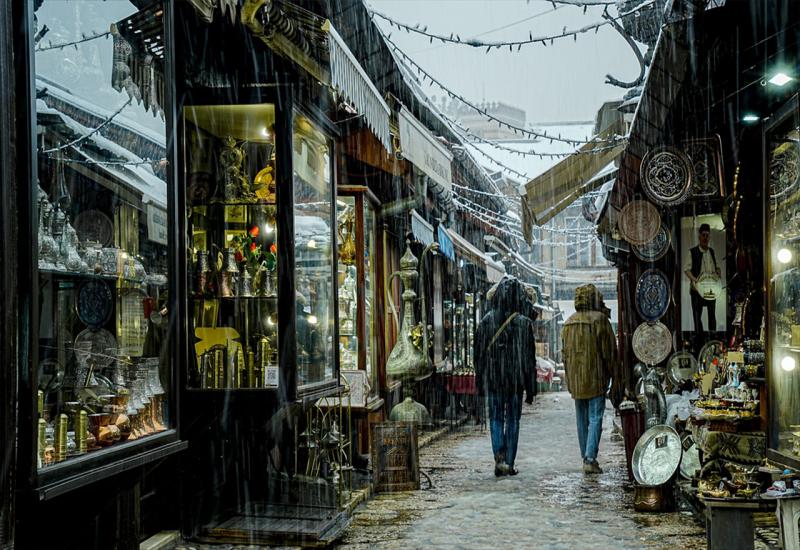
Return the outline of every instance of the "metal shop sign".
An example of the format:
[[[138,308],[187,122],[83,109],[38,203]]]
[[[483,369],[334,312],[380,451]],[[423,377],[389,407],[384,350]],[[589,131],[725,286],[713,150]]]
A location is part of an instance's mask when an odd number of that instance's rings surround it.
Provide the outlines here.
[[[373,424],[372,451],[373,474],[376,485],[376,492],[385,492],[418,490],[420,485],[419,478],[418,445],[416,426],[413,422],[388,422]]]
[[[147,217],[148,239],[159,244],[168,245],[168,219],[166,211],[159,208],[152,204],[147,204]]]
[[[401,107],[399,114],[399,124],[400,144],[402,155],[425,173],[432,179],[449,191],[452,187],[452,173],[451,169],[452,155],[446,147],[434,138],[430,131],[411,114],[405,107]]]

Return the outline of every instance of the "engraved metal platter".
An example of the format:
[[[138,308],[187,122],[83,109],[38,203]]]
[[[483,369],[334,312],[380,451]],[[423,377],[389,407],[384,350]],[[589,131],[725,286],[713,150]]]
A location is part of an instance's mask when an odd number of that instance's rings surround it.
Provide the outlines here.
[[[641,485],[650,486],[658,486],[668,482],[678,469],[681,462],[683,452],[680,438],[674,429],[666,425],[658,425],[649,429],[641,436],[634,449],[632,460],[632,468],[635,480]]]
[[[667,276],[660,269],[649,269],[642,274],[637,283],[635,301],[637,310],[642,318],[647,321],[656,321],[662,317],[666,312],[669,306],[671,295],[671,288]]]
[[[618,227],[620,232],[625,240],[634,245],[644,245],[650,242],[656,237],[661,225],[661,220],[660,215],[656,207],[651,202],[640,200],[634,200],[627,204],[620,213],[618,220]]]
[[[676,206],[685,201],[691,195],[692,177],[692,164],[687,154],[680,150],[670,147],[661,147],[649,151],[643,159],[640,168],[642,187],[649,198],[654,202],[663,206]]]
[[[667,375],[674,385],[679,385],[684,382],[692,380],[693,376],[698,370],[698,363],[694,356],[689,351],[678,351],[669,358],[666,369]]]
[[[661,224],[659,230],[654,238],[648,243],[641,245],[632,245],[632,249],[637,258],[645,262],[654,262],[666,255],[671,245],[671,233],[665,224]]]
[[[103,213],[97,210],[87,210],[78,214],[73,223],[74,228],[81,242],[94,242],[98,243],[102,246],[108,246],[113,242],[114,230],[112,221]]]
[[[74,347],[76,358],[81,364],[88,364],[90,360],[96,363],[99,368],[104,368],[110,366],[116,358],[115,356],[110,353],[110,350],[116,348],[117,343],[115,337],[108,331],[104,329],[99,329],[87,328],[76,336]]]
[[[720,277],[707,273],[698,277],[695,287],[700,296],[705,300],[712,301],[720,297],[723,289]]]
[[[76,306],[78,316],[80,320],[90,328],[100,328],[108,322],[113,310],[114,300],[110,287],[105,281],[99,280],[91,280],[81,285],[78,294]]]
[[[776,146],[771,155],[769,169],[770,194],[772,199],[782,198],[792,192],[797,186],[800,175],[800,143],[793,141],[787,141]]]
[[[650,323],[648,322],[638,326],[634,332],[632,339],[632,345],[635,356],[644,363],[651,366],[657,365],[666,359],[672,350],[672,335],[669,329],[663,323],[659,322]]]

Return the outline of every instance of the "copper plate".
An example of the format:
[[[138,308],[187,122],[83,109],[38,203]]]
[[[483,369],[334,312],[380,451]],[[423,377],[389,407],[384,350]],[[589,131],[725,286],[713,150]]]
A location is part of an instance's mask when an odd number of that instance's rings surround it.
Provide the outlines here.
[[[659,147],[649,151],[643,159],[640,168],[640,175],[642,187],[649,198],[654,202],[662,206],[675,206],[684,202],[691,195],[692,177],[692,164],[687,154],[678,149],[670,147]]]
[[[655,322],[653,323],[643,323],[637,327],[633,334],[632,343],[633,350],[636,357],[645,364],[650,366],[657,365],[666,359],[672,350],[672,335],[669,329],[662,322]]]
[[[634,245],[641,246],[651,242],[657,235],[661,225],[660,215],[656,207],[648,201],[634,200],[626,205],[622,210],[620,214],[618,224],[619,230],[625,240]]]

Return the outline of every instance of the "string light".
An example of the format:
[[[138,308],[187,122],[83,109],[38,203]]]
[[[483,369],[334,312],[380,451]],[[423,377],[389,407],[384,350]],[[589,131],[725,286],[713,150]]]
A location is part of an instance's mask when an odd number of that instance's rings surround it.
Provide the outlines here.
[[[154,159],[144,159],[136,161],[100,161],[88,159],[80,159],[62,158],[61,161],[68,164],[81,164],[90,165],[113,166],[131,166],[150,165],[154,169],[167,162],[166,158]],[[48,155],[49,158],[57,158],[52,155]]]
[[[83,34],[81,39],[69,42],[54,44],[51,42],[46,46],[37,46],[35,49],[36,52],[43,52],[57,49],[62,50],[68,47],[73,47],[77,50],[77,45],[100,38],[106,38],[111,35],[110,30],[102,33],[94,33],[90,35]]]
[[[423,84],[426,79],[439,88],[451,98],[460,102],[484,117],[498,124],[500,128],[504,127],[524,137],[543,139],[551,142],[561,142],[573,145],[582,145],[590,143],[616,143],[624,139],[623,135],[605,139],[587,139],[565,138],[560,135],[553,135],[539,131],[526,129],[507,122],[492,115],[487,111],[452,91],[418,64],[392,41],[390,37],[381,31],[383,38],[394,51],[422,77]]]
[[[462,39],[457,33],[449,33],[450,36],[427,32],[427,25],[423,26],[419,24],[411,25],[400,22],[380,12],[370,9],[369,13],[372,18],[377,17],[386,21],[390,26],[409,33],[414,33],[428,38],[431,44],[435,41],[469,46],[475,48],[485,48],[487,53],[493,49],[503,49],[507,47],[510,51],[520,51],[522,47],[535,44],[552,45],[557,40],[568,38],[576,40],[578,35],[594,30],[595,34],[602,27],[610,24],[636,12],[651,4],[653,0],[621,14],[614,18],[606,19],[589,24],[577,29],[569,29],[565,26],[560,33],[534,37],[531,30],[527,39],[512,41],[485,41],[474,38]]]
[[[45,154],[48,154],[63,150],[81,143],[100,131],[100,130],[106,126],[117,116],[121,113],[124,108],[131,104],[133,98],[129,96],[129,99],[116,111],[108,118],[98,126],[87,133],[63,145],[49,149],[40,151]]]

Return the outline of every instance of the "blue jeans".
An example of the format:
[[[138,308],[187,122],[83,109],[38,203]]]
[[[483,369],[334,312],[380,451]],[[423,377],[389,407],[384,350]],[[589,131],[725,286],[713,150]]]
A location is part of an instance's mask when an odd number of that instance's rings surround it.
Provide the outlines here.
[[[586,461],[591,461],[596,460],[602,431],[602,424],[605,407],[605,396],[601,395],[590,399],[575,399],[575,405],[577,426],[579,443],[582,457]]]
[[[513,467],[517,451],[519,435],[519,423],[521,416],[522,395],[507,395],[490,393],[488,397],[491,438],[494,455],[502,454],[507,464]]]

